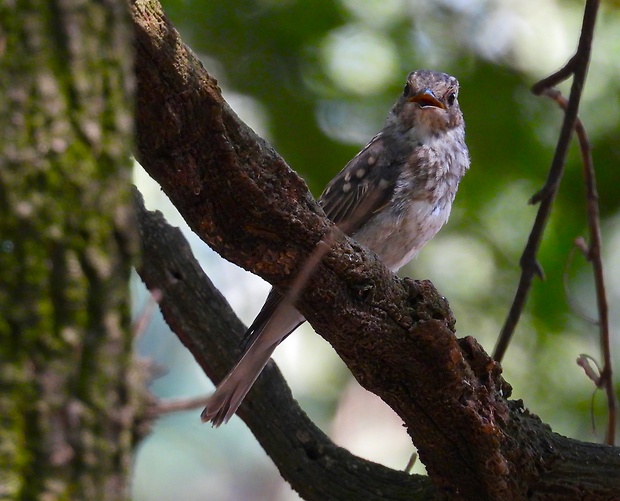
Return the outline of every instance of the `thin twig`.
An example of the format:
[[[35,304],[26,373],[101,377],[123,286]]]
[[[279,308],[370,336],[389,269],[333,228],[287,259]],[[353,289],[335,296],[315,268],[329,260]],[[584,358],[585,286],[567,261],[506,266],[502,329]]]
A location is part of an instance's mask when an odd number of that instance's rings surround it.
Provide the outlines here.
[[[569,270],[573,261],[576,250],[579,249],[587,257],[587,246],[582,237],[578,237],[574,242],[568,254],[564,269],[563,278],[563,283],[565,296],[570,308],[572,309],[574,313],[588,323],[595,325],[599,324],[598,320],[592,317],[585,312],[577,302],[570,289],[569,278]]]
[[[412,470],[416,463],[418,458],[418,454],[415,450],[411,455],[406,466],[404,470],[407,473],[411,474]]]
[[[588,378],[594,382],[598,389],[601,385],[601,375],[602,371],[598,363],[594,358],[589,355],[585,354],[580,354],[576,361],[577,365],[581,367]],[[593,369],[591,363],[595,366],[596,370]]]
[[[542,268],[536,257],[550,213],[563,173],[566,158],[575,125],[590,58],[595,23],[600,0],[588,0],[585,7],[580,39],[576,53],[562,69],[533,86],[532,91],[537,94],[542,93],[548,83],[564,80],[572,72],[573,78],[569,101],[552,163],[545,184],[541,190],[532,197],[529,203],[541,203],[532,229],[520,261],[522,271],[518,287],[511,307],[501,331],[493,356],[497,361],[501,361],[520,318],[534,277],[543,278]]]
[[[596,293],[598,312],[598,322],[600,334],[601,349],[604,363],[597,386],[605,388],[608,404],[608,421],[605,442],[610,445],[614,445],[616,414],[616,401],[613,386],[608,306],[607,302],[601,253],[602,242],[597,187],[590,145],[585,128],[581,120],[577,118],[575,129],[580,149],[585,180],[588,223],[590,235],[590,243],[587,248],[586,259],[592,263]],[[558,90],[549,89],[544,93],[556,101],[565,111],[568,107],[568,102]]]
[[[159,417],[159,416],[175,412],[191,410],[203,408],[206,404],[208,400],[209,396],[199,396],[201,397],[189,398],[185,398],[161,400],[147,411],[147,416],[151,418]]]
[[[576,66],[579,62],[575,54],[562,68],[551,75],[541,80],[532,86],[531,92],[537,95],[543,94],[546,89],[555,87],[560,83],[571,77],[575,71]]]

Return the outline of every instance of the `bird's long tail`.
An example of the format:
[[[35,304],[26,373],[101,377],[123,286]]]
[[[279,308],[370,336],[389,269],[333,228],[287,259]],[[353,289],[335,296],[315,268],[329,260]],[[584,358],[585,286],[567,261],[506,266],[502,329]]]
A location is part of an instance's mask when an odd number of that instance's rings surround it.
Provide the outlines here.
[[[293,306],[277,302],[272,314],[262,316],[260,313],[258,319],[267,316],[262,323],[256,326],[256,321],[251,328],[251,339],[239,361],[219,385],[214,393],[209,399],[206,406],[201,415],[202,421],[207,422],[211,421],[215,427],[227,422],[235,413],[246,395],[269,360],[271,355],[277,346],[288,334],[306,320]]]

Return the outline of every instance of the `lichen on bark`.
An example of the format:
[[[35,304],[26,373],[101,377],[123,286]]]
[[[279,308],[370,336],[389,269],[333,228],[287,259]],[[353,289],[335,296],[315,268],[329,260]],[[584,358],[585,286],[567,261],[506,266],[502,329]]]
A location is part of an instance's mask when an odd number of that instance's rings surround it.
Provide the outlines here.
[[[7,77],[0,81],[0,258],[0,405],[3,414],[0,429],[0,497],[28,499],[123,499],[126,494],[126,484],[134,444],[133,415],[136,411],[136,389],[142,386],[133,362],[128,281],[136,246],[130,196],[133,99],[132,42],[125,2],[118,0],[94,2],[29,0],[5,3],[0,7],[0,32],[4,32],[0,72]]]

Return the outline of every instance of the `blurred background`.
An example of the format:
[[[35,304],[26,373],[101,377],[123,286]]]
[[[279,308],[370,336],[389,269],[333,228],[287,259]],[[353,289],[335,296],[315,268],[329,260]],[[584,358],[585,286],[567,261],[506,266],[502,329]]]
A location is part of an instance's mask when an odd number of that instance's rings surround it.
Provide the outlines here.
[[[384,119],[402,89],[408,71],[425,67],[455,75],[461,82],[460,103],[465,116],[472,166],[462,183],[449,224],[400,275],[430,280],[449,300],[456,317],[458,336],[473,335],[491,353],[515,291],[520,271],[518,262],[537,209],[526,202],[544,182],[558,136],[563,114],[552,101],[531,95],[530,85],[561,67],[576,50],[584,3],[570,0],[316,0],[309,2],[290,0],[163,0],[164,8],[183,38],[219,82],[225,97],[238,114],[273,146],[306,181],[315,196],[381,127]],[[601,441],[605,431],[605,400],[574,361],[583,352],[600,361],[598,328],[583,317],[597,318],[591,269],[579,253],[567,260],[575,237],[587,236],[583,176],[577,148],[572,146],[560,192],[539,255],[547,281],[536,281],[525,312],[503,363],[505,376],[528,407],[561,434],[588,441]],[[138,501],[172,500],[294,500],[299,498],[281,480],[276,468],[238,417],[218,430],[200,423],[198,410],[162,417],[139,449],[135,467],[132,498]],[[362,457],[402,470],[414,450],[397,416],[377,398],[360,388],[330,347],[306,325],[277,349],[275,358],[303,408],[338,443]],[[616,373],[620,374],[620,83],[620,1],[601,4],[589,75],[580,112],[590,138],[599,184],[606,277]],[[155,362],[162,371],[151,390],[162,399],[207,395],[214,388],[156,312],[137,345],[138,354]],[[269,289],[269,284],[221,259],[185,227],[185,232],[205,270],[246,324],[254,318]],[[184,227],[184,222],[149,176],[136,166],[135,180],[151,209],[161,209],[172,224]],[[136,317],[148,301],[148,294],[137,277],[134,283]],[[425,471],[419,462],[413,472]]]

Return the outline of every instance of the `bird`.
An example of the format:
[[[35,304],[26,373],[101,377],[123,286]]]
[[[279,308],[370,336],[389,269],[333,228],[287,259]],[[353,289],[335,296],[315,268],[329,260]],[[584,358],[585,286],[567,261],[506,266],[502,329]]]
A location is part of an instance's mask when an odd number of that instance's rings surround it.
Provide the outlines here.
[[[343,232],[376,253],[386,266],[394,273],[409,261],[442,227],[448,220],[460,181],[471,164],[465,140],[465,124],[458,100],[459,82],[455,77],[438,71],[418,70],[408,74],[403,91],[389,113],[381,130],[370,141],[328,184],[318,200],[326,215]],[[272,288],[263,307],[246,333],[243,352],[237,363],[208,399],[201,416],[203,422],[211,421],[214,428],[229,421],[260,374],[277,346],[306,319],[279,292]]]

